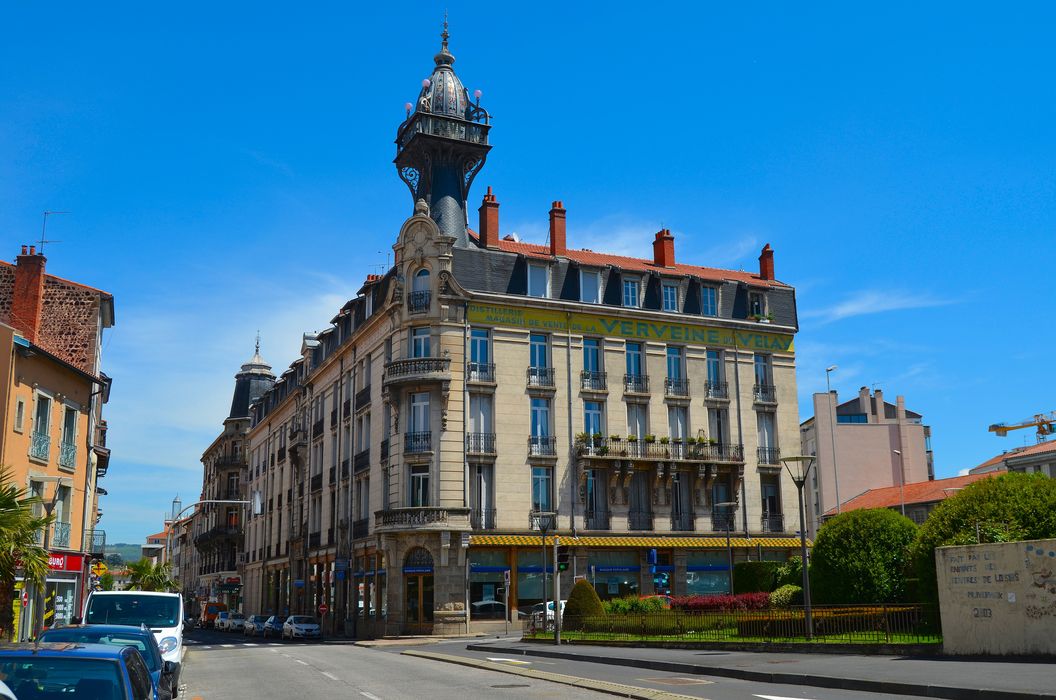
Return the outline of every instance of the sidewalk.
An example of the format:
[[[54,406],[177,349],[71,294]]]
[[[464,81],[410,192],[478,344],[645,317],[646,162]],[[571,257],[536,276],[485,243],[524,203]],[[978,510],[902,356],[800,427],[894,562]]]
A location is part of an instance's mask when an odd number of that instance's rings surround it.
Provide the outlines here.
[[[512,655],[527,655],[642,668],[676,673],[729,677],[762,682],[964,700],[1025,700],[1029,698],[1056,700],[1056,663],[980,659],[928,658],[752,652],[636,648],[578,645],[555,646],[537,643],[471,643],[467,649]]]

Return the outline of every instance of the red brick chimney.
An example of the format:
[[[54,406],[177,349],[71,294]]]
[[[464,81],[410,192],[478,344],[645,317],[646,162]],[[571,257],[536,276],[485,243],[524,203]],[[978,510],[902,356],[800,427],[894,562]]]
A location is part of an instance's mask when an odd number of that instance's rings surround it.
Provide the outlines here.
[[[492,187],[488,186],[479,210],[479,239],[482,246],[486,248],[495,248],[499,239],[499,204],[495,196],[492,192]]]
[[[552,256],[562,256],[566,254],[566,211],[561,201],[554,201],[551,209],[549,213],[549,229],[550,251]]]
[[[763,248],[759,257],[759,262],[760,268],[759,275],[762,280],[775,280],[773,251],[768,242]]]
[[[674,267],[675,263],[674,242],[674,238],[668,229],[661,229],[656,235],[653,243],[654,255],[654,263],[658,266],[667,268]]]
[[[42,316],[46,257],[36,252],[34,246],[27,247],[23,244],[21,255],[17,256],[11,311],[10,315],[12,326],[21,331],[29,342],[36,343]]]

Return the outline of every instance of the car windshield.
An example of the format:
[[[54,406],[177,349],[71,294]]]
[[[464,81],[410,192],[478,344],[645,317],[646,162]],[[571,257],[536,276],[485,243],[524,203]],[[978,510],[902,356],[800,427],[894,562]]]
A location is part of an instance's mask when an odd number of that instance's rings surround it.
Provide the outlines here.
[[[230,615],[229,619],[244,619],[243,615],[239,613],[234,613]]]
[[[40,642],[60,642],[95,643],[121,647],[132,646],[139,651],[150,671],[154,672],[160,668],[161,659],[155,655],[154,649],[150,644],[147,635],[153,640],[153,635],[148,632],[144,635],[132,633],[115,633],[111,631],[100,631],[87,626],[83,628],[60,628],[43,631],[40,638]]]
[[[149,627],[173,627],[179,624],[179,601],[178,597],[128,594],[120,595],[95,595],[91,596],[85,622],[91,624],[119,624],[136,625],[145,624]]]
[[[294,616],[290,619],[292,624],[316,624],[316,621],[314,617],[306,616]]]
[[[124,697],[119,666],[117,660],[81,658],[62,658],[46,656],[18,656],[4,655],[0,660],[0,676],[19,698],[56,697],[116,698]]]

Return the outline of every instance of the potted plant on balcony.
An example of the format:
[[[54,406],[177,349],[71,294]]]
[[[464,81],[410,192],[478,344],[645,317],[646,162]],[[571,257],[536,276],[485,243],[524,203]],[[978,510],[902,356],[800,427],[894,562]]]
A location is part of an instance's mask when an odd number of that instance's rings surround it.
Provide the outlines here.
[[[670,438],[667,436],[663,436],[658,440],[663,447],[665,459],[670,457],[670,450],[667,448],[670,443]]]
[[[618,445],[619,449],[619,456],[626,456],[627,452],[626,447],[621,443],[621,439],[619,435],[609,435],[609,444],[614,450]]]
[[[644,441],[647,443],[653,443],[657,440],[656,439],[655,435],[649,434],[648,434],[644,436]]]

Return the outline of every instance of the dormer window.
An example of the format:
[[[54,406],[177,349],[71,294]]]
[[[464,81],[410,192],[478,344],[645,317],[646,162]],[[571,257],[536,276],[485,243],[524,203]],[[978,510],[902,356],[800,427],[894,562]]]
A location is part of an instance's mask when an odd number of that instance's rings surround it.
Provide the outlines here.
[[[544,298],[548,297],[549,270],[547,265],[532,263],[528,265],[528,295],[535,297]]]
[[[601,288],[599,271],[594,270],[580,270],[580,285],[581,301],[587,303],[600,303],[600,290]]]
[[[678,286],[675,284],[664,283],[662,286],[662,299],[664,311],[674,312],[678,312]]]
[[[701,289],[701,313],[705,316],[718,316],[718,308],[717,303],[718,291],[715,287],[703,286]]]
[[[765,295],[761,292],[749,292],[749,317],[760,317],[765,316],[766,312],[765,305]]]
[[[625,277],[623,280],[623,306],[636,308],[640,306],[640,290],[641,284],[639,278],[629,278]]]

